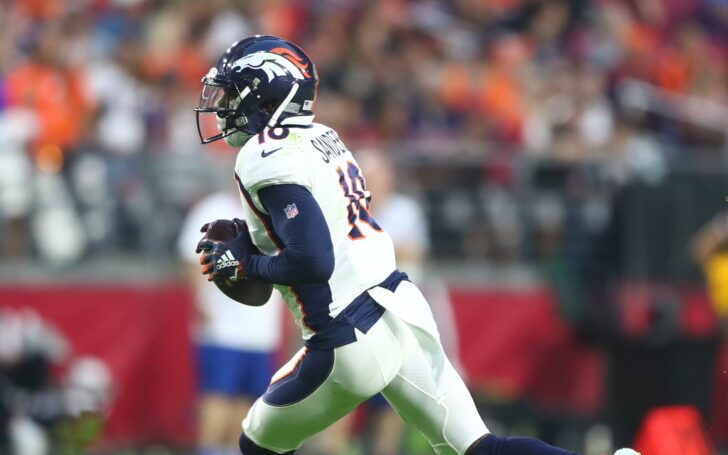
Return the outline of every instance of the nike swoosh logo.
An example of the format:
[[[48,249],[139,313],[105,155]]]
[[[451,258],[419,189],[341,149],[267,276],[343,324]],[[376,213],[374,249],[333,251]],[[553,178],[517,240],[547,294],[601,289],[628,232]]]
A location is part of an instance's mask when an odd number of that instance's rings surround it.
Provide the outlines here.
[[[266,157],[282,149],[282,147],[279,147],[270,151],[265,151],[265,150],[261,152],[261,157]]]

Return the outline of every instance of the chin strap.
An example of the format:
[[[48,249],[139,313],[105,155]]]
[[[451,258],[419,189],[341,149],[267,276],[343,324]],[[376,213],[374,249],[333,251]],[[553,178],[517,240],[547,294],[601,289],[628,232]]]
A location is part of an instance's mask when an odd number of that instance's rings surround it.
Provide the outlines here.
[[[249,93],[250,95],[251,90],[249,86],[245,86],[242,91],[240,91],[239,95],[238,106],[242,101],[242,100],[246,98]]]
[[[267,125],[268,127],[273,128],[277,123],[278,119],[284,110],[286,108],[297,92],[299,88],[299,83],[294,83],[291,89],[286,97],[283,101],[278,107],[270,119]]]

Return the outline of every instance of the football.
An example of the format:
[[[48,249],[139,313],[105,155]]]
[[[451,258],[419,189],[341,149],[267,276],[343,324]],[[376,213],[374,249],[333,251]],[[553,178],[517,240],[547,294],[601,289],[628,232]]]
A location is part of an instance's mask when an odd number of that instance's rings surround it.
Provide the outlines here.
[[[266,282],[258,279],[250,279],[246,278],[242,280],[233,282],[227,279],[213,281],[220,291],[230,298],[240,303],[252,306],[260,306],[265,304],[270,298],[273,288],[272,284]],[[238,230],[237,226],[232,220],[221,219],[211,222],[209,225],[205,237],[211,240],[224,241],[234,239],[238,234]]]

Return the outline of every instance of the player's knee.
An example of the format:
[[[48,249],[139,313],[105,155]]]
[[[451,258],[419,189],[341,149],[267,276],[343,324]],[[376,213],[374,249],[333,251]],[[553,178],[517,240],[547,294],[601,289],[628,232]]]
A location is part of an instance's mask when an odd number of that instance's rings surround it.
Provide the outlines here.
[[[251,440],[243,433],[242,433],[239,439],[239,445],[242,455],[292,455],[295,451],[284,452],[286,454],[281,454],[259,446]]]

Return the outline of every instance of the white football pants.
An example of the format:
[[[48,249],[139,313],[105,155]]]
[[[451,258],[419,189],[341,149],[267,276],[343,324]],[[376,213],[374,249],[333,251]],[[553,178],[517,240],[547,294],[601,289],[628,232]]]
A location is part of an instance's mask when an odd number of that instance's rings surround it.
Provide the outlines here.
[[[471,444],[488,431],[481,419],[466,386],[444,353],[429,306],[417,287],[409,281],[403,281],[394,293],[382,288],[375,288],[369,291],[370,295],[387,310],[380,319],[366,334],[356,330],[357,342],[334,349],[333,362],[330,372],[315,390],[306,392],[289,404],[270,405],[263,396],[255,402],[242,424],[245,435],[259,446],[281,454],[296,449],[308,438],[321,431],[354,409],[361,403],[380,391],[400,416],[424,434],[437,454],[464,454]],[[307,348],[302,348],[273,378],[274,383],[296,369],[299,364],[306,361]]]

